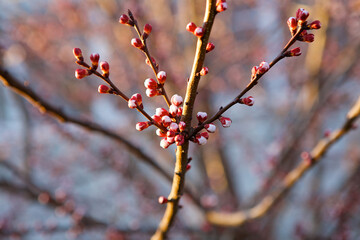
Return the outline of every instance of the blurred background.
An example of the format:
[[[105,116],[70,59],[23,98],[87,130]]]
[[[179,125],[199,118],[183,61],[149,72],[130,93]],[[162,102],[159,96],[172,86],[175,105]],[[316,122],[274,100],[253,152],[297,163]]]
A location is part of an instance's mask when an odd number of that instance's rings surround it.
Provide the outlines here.
[[[310,151],[324,134],[341,126],[348,111],[359,95],[360,85],[360,0],[318,0],[300,1],[278,0],[228,0],[228,10],[216,17],[210,40],[217,48],[206,56],[205,66],[209,67],[209,74],[201,79],[195,112],[204,111],[211,115],[234,98],[249,82],[252,67],[265,60],[269,62],[274,59],[291,36],[285,21],[301,6],[310,12],[309,20],[320,20],[323,27],[315,32],[315,43],[297,43],[293,46],[300,47],[303,55],[283,60],[267,73],[249,94],[255,98],[255,104],[252,108],[242,105],[234,107],[224,115],[232,118],[232,126],[224,130],[217,121],[218,129],[205,146],[191,145],[192,168],[186,175],[186,183],[202,207],[185,196],[181,201],[182,206],[168,239],[360,239],[360,136],[359,131],[352,132],[334,146],[318,164],[264,217],[236,228],[223,228],[209,225],[204,216],[204,209],[231,211],[252,207],[275,188],[284,175],[301,161],[300,152]],[[94,122],[124,137],[152,158],[172,176],[174,165],[174,146],[166,150],[159,147],[160,138],[155,135],[155,127],[141,132],[136,131],[135,124],[146,119],[141,115],[130,110],[122,99],[115,96],[97,94],[97,87],[102,81],[92,76],[79,80],[73,76],[77,66],[71,49],[80,47],[87,62],[91,53],[100,53],[100,61],[109,61],[112,81],[128,96],[138,92],[143,95],[145,109],[152,115],[157,107],[166,107],[161,97],[149,98],[145,96],[144,79],[153,76],[152,70],[144,63],[145,55],[130,45],[130,40],[137,35],[133,29],[118,23],[119,16],[131,8],[141,27],[148,22],[154,27],[148,41],[150,52],[168,76],[166,88],[170,96],[176,93],[184,97],[187,81],[192,67],[196,38],[185,30],[186,24],[191,21],[201,26],[205,7],[205,1],[195,0],[173,1],[159,0],[49,0],[0,0],[0,68],[7,71],[47,101],[73,117]],[[42,114],[22,97],[0,85],[0,239],[150,239],[166,208],[156,202],[159,195],[167,196],[171,186],[170,182],[120,143],[102,134],[92,132],[73,124],[59,122],[48,115]]]

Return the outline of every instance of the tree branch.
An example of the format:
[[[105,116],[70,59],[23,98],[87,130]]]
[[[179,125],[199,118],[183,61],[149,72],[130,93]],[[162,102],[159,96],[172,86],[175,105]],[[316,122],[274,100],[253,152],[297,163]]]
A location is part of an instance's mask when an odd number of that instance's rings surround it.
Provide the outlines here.
[[[360,116],[360,96],[357,101],[348,113],[346,120],[342,127],[332,133],[329,137],[321,139],[311,152],[309,158],[303,161],[294,169],[286,175],[278,189],[268,195],[269,196],[264,197],[262,201],[254,207],[248,210],[245,210],[232,213],[225,213],[212,211],[207,213],[207,218],[210,223],[223,226],[239,226],[249,221],[262,217],[290,190],[297,181],[318,162],[319,162],[330,147],[353,128],[355,120]]]

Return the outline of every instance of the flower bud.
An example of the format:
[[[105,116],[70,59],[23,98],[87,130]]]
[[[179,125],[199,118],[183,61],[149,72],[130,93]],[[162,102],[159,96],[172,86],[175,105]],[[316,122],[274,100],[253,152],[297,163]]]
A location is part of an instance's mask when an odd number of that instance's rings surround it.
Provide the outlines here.
[[[156,114],[155,112],[156,115],[161,117],[166,116],[170,115],[169,114],[169,113],[166,109],[162,108],[156,108]]]
[[[191,169],[191,165],[189,164],[187,164],[186,168],[186,172],[187,171]]]
[[[160,116],[154,115],[153,114],[152,118],[154,122],[160,125],[161,125],[162,120]]]
[[[158,71],[157,78],[160,84],[164,84],[166,80],[167,76],[166,72],[162,71],[160,71],[159,73]]]
[[[194,33],[194,32],[196,28],[197,27],[195,23],[191,22],[187,24],[186,29],[188,31]]]
[[[178,109],[177,116],[180,117],[181,117],[183,111],[183,107],[179,107]]]
[[[131,41],[131,45],[137,48],[142,49],[144,47],[142,41],[138,38],[133,38]]]
[[[162,196],[161,195],[158,199],[158,201],[160,204],[164,204],[168,202],[168,199],[166,197]]]
[[[209,42],[206,47],[206,51],[207,53],[211,51],[215,48],[215,45],[213,43]]]
[[[220,117],[219,119],[223,127],[226,128],[230,127],[230,126],[232,122],[232,120],[230,118],[226,117]]]
[[[300,56],[302,54],[301,51],[300,47],[296,47],[298,48],[291,49],[289,52],[289,56]]]
[[[173,122],[172,121],[170,117],[166,115],[167,116],[163,116],[162,119],[162,125],[165,127],[171,126],[169,125]]]
[[[133,109],[137,107],[136,101],[132,99],[129,99],[128,102],[128,107],[131,109]]]
[[[222,0],[218,0],[218,4],[216,6],[216,11],[218,12],[222,12],[226,10],[228,6],[227,5],[226,1]]]
[[[129,20],[129,17],[126,15],[124,14],[120,16],[119,21],[121,24],[128,24]]]
[[[158,85],[156,81],[155,80],[151,78],[147,78],[144,82],[144,86],[148,89],[157,89]]]
[[[168,134],[160,129],[157,129],[156,131],[156,135],[158,135],[160,137],[166,137],[167,135]]]
[[[152,26],[149,24],[145,24],[144,29],[144,34],[145,32],[148,36],[150,34],[152,30]]]
[[[98,90],[98,92],[102,94],[109,93],[110,92],[110,88],[108,86],[104,85],[99,85]]]
[[[147,128],[151,125],[151,122],[147,121],[145,122],[139,122],[136,124],[136,128],[138,131],[142,131]]]
[[[154,58],[152,57],[151,56],[151,60],[155,67],[157,66],[157,64]],[[147,59],[149,58],[146,58],[145,63],[149,66],[151,67],[151,64],[149,60]]]
[[[176,135],[174,139],[177,146],[178,146],[182,145],[185,141],[185,139],[183,135],[179,134],[177,135]]]
[[[183,98],[180,96],[176,94],[172,96],[171,99],[171,103],[176,106],[179,107],[183,102]]]
[[[173,105],[170,105],[169,109],[169,113],[171,116],[172,117],[176,117],[178,109],[178,107],[172,104]]]
[[[81,49],[79,48],[74,48],[73,51],[73,53],[75,57],[78,61],[82,61],[84,60]]]
[[[210,133],[214,133],[216,130],[216,126],[212,123],[208,124],[207,124],[204,126],[206,130]]]
[[[104,75],[108,75],[109,73],[109,66],[108,62],[105,61],[100,63],[100,68],[102,71]]]
[[[178,125],[180,131],[184,131],[186,127],[186,126],[185,122],[181,121],[180,121]]]
[[[251,96],[249,96],[249,97],[241,99],[241,102],[246,105],[249,106],[253,106],[254,102],[254,98]]]
[[[258,66],[254,66],[251,71],[252,72],[251,77],[253,80],[255,78],[258,73],[259,66],[258,68]]]
[[[94,53],[90,55],[90,59],[92,63],[93,67],[97,67],[99,62],[100,57],[98,53]]]
[[[203,28],[202,27],[198,27],[193,31],[195,32],[193,32],[195,36],[200,37],[202,37],[203,36],[205,32]]]
[[[175,131],[169,130],[168,132],[167,130],[166,136],[169,138],[175,137],[176,134]]]
[[[305,34],[303,37],[303,41],[310,43],[314,41],[314,34]]]
[[[158,93],[157,89],[146,89],[146,95],[149,97],[153,97],[158,95]]]
[[[75,77],[78,79],[81,79],[89,75],[88,70],[84,69],[76,69],[75,73]]]
[[[160,141],[160,146],[165,149],[169,147],[171,144],[166,140],[168,139],[164,138]]]
[[[199,134],[208,140],[209,136],[208,132],[203,132],[201,133]]]
[[[270,68],[268,63],[264,61],[262,62],[261,62],[259,66],[258,71],[259,74],[263,74],[267,71],[270,69],[268,68]]]
[[[296,18],[299,22],[303,22],[306,21],[307,17],[308,19],[309,13],[309,12],[302,8],[299,8],[296,13]]]
[[[169,143],[170,144],[176,143],[175,142],[175,137],[166,137],[166,139]]]
[[[320,29],[321,28],[321,24],[319,20],[316,20],[314,21],[308,25],[309,29]]]
[[[290,31],[292,32],[297,29],[297,22],[296,18],[292,17],[290,17],[287,22],[288,26]]]
[[[207,68],[209,67],[203,67],[200,72],[201,77],[202,76],[206,76],[204,75],[208,74],[209,69]]]
[[[178,124],[174,122],[172,122],[169,127],[170,130],[177,132],[179,128],[178,129]]]
[[[199,122],[200,123],[204,122],[207,118],[207,113],[205,112],[198,112],[197,114],[197,118]]]
[[[203,136],[201,134],[198,134],[197,133],[196,138],[195,142],[199,144],[200,145],[205,145],[207,143],[207,139]]]
[[[140,106],[142,103],[142,98],[141,94],[137,93],[136,93],[132,95],[130,99],[133,100],[135,100],[138,105]]]

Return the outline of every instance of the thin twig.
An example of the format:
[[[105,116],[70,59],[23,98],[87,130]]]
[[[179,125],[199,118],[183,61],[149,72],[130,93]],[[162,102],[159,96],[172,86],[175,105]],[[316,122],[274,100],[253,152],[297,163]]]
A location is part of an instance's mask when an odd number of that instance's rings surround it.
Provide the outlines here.
[[[254,207],[248,210],[245,210],[232,213],[224,213],[212,211],[207,213],[207,218],[210,223],[223,226],[239,226],[249,221],[262,217],[292,188],[294,184],[300,180],[302,176],[314,166],[323,157],[330,147],[353,128],[355,120],[360,116],[360,96],[357,101],[348,113],[346,120],[342,127],[334,132],[328,137],[320,140],[310,153],[309,159],[303,161],[294,169],[288,173],[282,181],[278,189],[268,195],[258,204]]]

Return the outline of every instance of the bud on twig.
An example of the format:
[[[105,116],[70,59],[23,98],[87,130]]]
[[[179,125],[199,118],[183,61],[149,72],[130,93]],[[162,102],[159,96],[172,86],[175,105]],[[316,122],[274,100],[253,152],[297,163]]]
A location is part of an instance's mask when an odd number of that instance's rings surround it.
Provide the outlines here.
[[[79,48],[74,48],[73,51],[73,53],[75,57],[78,61],[82,61],[84,60],[81,49]]]
[[[199,122],[200,123],[204,122],[207,118],[208,117],[206,112],[198,112],[197,114],[197,118]]]
[[[197,27],[195,23],[191,22],[187,24],[186,29],[188,31],[192,33],[194,33],[194,32]]]
[[[168,200],[165,196],[161,196],[158,198],[158,202],[161,204],[164,204],[168,202]]]
[[[104,76],[107,77],[109,76],[109,66],[108,62],[105,61],[100,63],[100,68],[102,71]]]
[[[206,130],[210,133],[214,133],[216,130],[216,126],[212,123],[208,124],[207,124],[204,126]]]
[[[219,120],[224,128],[226,128],[230,127],[230,126],[232,122],[232,120],[230,118],[226,117],[220,117]]]
[[[206,47],[206,53],[210,52],[211,51],[215,48],[215,45],[213,43],[209,42]]]
[[[162,71],[160,71],[159,73],[158,71],[157,78],[160,84],[164,84],[166,80],[167,76],[166,72]]]
[[[110,88],[108,86],[104,85],[99,85],[98,90],[99,93],[104,94],[109,93],[110,92]]]
[[[98,65],[100,57],[98,53],[94,53],[90,55],[90,59],[92,63],[93,68],[96,69]]]
[[[203,36],[205,32],[203,28],[202,27],[198,27],[193,31],[195,32],[193,32],[195,36],[200,37],[202,37]]]
[[[201,77],[202,76],[206,76],[204,75],[208,74],[209,69],[207,68],[209,67],[203,67],[200,72]]]

